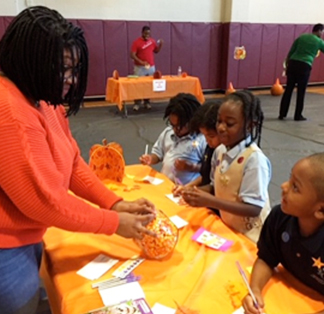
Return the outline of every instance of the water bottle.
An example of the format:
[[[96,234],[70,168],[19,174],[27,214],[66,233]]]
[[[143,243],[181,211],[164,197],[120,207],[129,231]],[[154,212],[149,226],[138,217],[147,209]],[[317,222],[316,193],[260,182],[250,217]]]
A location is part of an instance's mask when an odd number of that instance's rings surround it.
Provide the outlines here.
[[[182,69],[180,65],[178,68],[177,75],[180,77],[182,74]]]

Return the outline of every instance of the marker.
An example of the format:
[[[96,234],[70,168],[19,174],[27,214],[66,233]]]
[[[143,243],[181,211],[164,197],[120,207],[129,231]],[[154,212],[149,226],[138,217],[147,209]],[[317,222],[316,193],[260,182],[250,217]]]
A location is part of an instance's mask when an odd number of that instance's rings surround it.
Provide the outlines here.
[[[236,260],[236,264],[240,273],[245,284],[252,299],[255,307],[258,309],[259,309],[259,306],[255,296],[250,286],[247,278],[244,271],[243,270],[239,262],[237,261]]]
[[[148,144],[146,144],[145,149],[145,153],[143,154],[147,155],[148,153]]]

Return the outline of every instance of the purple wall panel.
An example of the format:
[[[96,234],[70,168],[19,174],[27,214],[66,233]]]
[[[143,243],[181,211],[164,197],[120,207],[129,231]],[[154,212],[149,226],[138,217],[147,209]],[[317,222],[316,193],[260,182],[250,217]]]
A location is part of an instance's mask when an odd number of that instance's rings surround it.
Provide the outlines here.
[[[203,23],[194,23],[192,27],[192,42],[194,43],[191,49],[192,59],[192,69],[191,74],[200,78],[200,83],[208,89],[209,83],[209,75],[210,67],[209,67],[211,59],[210,57],[211,35],[211,24]]]
[[[112,72],[115,70],[119,71],[120,76],[125,76],[129,74],[128,66],[128,62],[130,58],[128,49],[127,26],[125,21],[104,21],[103,27],[104,43],[104,63],[106,82],[107,78],[112,76]]]
[[[0,39],[1,39],[4,33],[6,28],[4,18],[2,17],[0,17]]]
[[[226,85],[221,87],[225,89],[227,89],[229,82],[233,83],[234,88],[238,87],[239,63],[239,61],[234,59],[234,50],[236,46],[240,46],[242,45],[241,38],[241,33],[242,25],[239,23],[231,23],[229,26],[229,38],[227,60],[228,60],[227,65],[227,74]]]
[[[105,90],[105,85],[106,77],[104,63],[104,49],[103,26],[103,21],[99,20],[78,20],[78,23],[83,30],[88,45],[89,53],[89,71],[88,80],[87,95],[92,96],[98,95],[102,95]]]
[[[171,23],[171,48],[172,46],[171,53],[171,63],[170,74],[176,75],[178,67],[181,66],[183,71],[187,72],[190,75],[195,75],[192,71],[192,50],[193,46],[192,37],[192,23]]]
[[[156,68],[164,74],[176,74],[179,65],[191,75],[198,76],[201,81],[203,89],[227,89],[229,82],[233,82],[234,88],[242,88],[272,85],[278,76],[283,84],[286,80],[282,75],[283,63],[293,42],[300,34],[311,31],[312,25],[300,24],[262,24],[240,23],[201,23],[179,22],[120,21],[98,20],[69,20],[84,30],[89,49],[89,72],[87,96],[104,95],[107,78],[112,75],[113,70],[117,69],[122,77],[133,73],[133,63],[129,55],[132,42],[141,35],[141,30],[144,25],[150,25],[153,39],[163,38],[164,42],[163,48],[155,57]],[[322,53],[314,62],[310,82],[324,82],[324,56]],[[238,61],[233,58],[235,46],[245,45],[247,53],[246,59]],[[6,28],[14,17],[0,17],[0,37],[2,36]]]
[[[277,59],[275,69],[276,67],[276,73],[278,73],[280,80],[280,82],[285,84],[286,82],[286,77],[282,76],[283,68],[283,63],[287,56],[291,46],[295,38],[295,30],[294,25],[290,24],[282,24],[284,25],[279,25],[279,34],[277,46]]]
[[[257,86],[259,78],[260,56],[261,52],[262,30],[262,24],[243,24],[241,27],[241,40],[237,46],[245,45],[246,53],[246,58],[243,60],[234,60],[233,56],[234,54],[234,49],[232,49],[232,58],[238,65],[238,80],[234,88],[247,88],[253,86]]]
[[[163,72],[161,73],[166,75],[170,74],[171,62],[171,49],[172,51],[171,42],[171,27],[170,23],[166,22],[151,22],[151,33],[152,37],[156,40],[161,39],[163,39],[164,42],[162,47],[159,53],[155,55],[155,58],[156,70]]]
[[[214,89],[221,86],[221,82],[222,64],[222,48],[223,50],[222,41],[223,41],[222,32],[223,28],[221,23],[215,23],[211,25],[210,33],[211,39],[210,44],[208,66],[208,73],[207,71],[208,79],[208,85],[202,85],[206,89]]]
[[[277,77],[281,77],[279,76],[283,73],[276,73],[276,70],[274,66],[276,64],[277,52],[277,46],[278,36],[279,30],[277,25],[273,24],[264,24],[260,27],[262,27],[263,31],[262,30],[261,47],[260,60],[258,85],[264,86],[269,85],[267,86],[274,84]]]

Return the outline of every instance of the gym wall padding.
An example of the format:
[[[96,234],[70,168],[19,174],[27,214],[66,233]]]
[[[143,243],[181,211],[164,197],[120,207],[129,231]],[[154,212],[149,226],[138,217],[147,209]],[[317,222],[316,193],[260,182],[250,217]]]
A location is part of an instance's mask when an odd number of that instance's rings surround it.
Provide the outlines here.
[[[236,88],[249,88],[271,86],[278,77],[281,83],[285,83],[285,79],[282,75],[284,60],[294,39],[302,33],[311,31],[312,25],[298,24],[267,24],[245,23],[217,23],[175,22],[100,20],[77,19],[70,21],[83,28],[89,49],[89,71],[87,96],[103,96],[105,92],[106,79],[112,75],[113,70],[117,69],[122,77],[133,73],[133,63],[130,57],[131,42],[141,35],[141,29],[143,25],[150,25],[152,37],[156,39],[162,38],[164,42],[163,48],[155,57],[156,68],[164,74],[176,75],[179,66],[190,75],[199,77],[204,90],[226,89],[230,81]],[[311,83],[324,82],[324,58],[322,54],[315,60],[310,80]],[[245,46],[247,54],[245,60],[234,60],[234,50],[236,46]],[[13,17],[0,17],[0,37],[1,37]]]

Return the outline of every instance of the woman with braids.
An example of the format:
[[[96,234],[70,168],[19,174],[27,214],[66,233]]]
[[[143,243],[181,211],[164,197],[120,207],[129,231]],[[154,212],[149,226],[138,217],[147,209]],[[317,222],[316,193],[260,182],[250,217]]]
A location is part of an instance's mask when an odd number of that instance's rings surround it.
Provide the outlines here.
[[[143,155],[139,158],[141,163],[147,165],[153,165],[162,161],[163,165],[161,171],[175,183],[183,185],[194,180],[198,177],[206,146],[205,138],[202,134],[190,133],[189,124],[196,111],[201,105],[194,95],[184,93],[180,93],[171,99],[165,110],[164,118],[167,122],[168,126],[164,129],[153,146],[151,154]]]
[[[38,273],[42,252],[42,237],[48,227],[53,226],[71,231],[84,232],[140,238],[142,233],[152,234],[144,226],[154,219],[154,205],[145,199],[129,202],[124,201],[106,188],[92,172],[80,155],[78,147],[70,132],[67,116],[74,114],[78,111],[86,89],[88,65],[88,51],[82,30],[67,21],[56,11],[39,6],[29,8],[21,12],[8,27],[0,42],[0,133],[2,138],[0,145],[0,233],[0,314],[31,314],[36,312],[39,295],[39,280]],[[93,207],[79,198],[80,197],[96,204],[99,208]],[[67,105],[67,112],[61,104]],[[69,194],[69,190],[79,197]]]
[[[247,90],[230,94],[224,100],[219,109],[216,126],[220,142],[224,145],[217,146],[212,159],[212,170],[213,176],[210,188],[210,193],[196,188],[185,189],[182,194],[185,201],[192,206],[202,206],[219,209],[222,220],[230,227],[244,234],[255,243],[258,239],[263,222],[270,211],[270,206],[268,198],[268,187],[271,177],[271,163],[258,146],[260,145],[263,116],[259,99]]]

